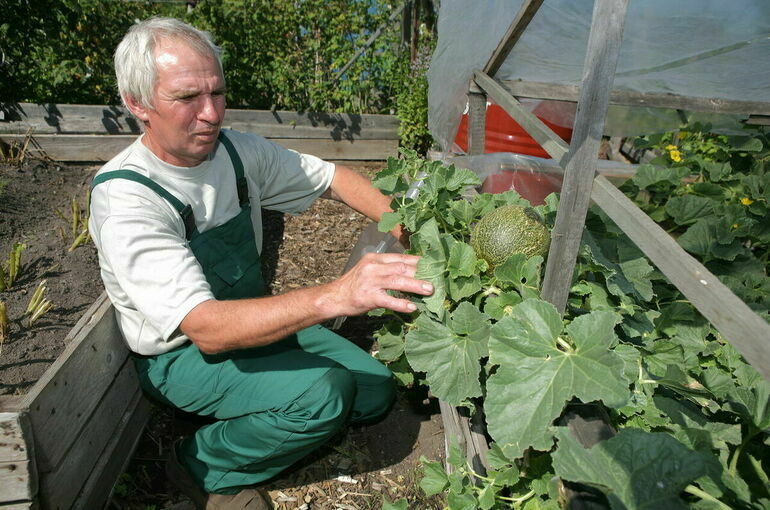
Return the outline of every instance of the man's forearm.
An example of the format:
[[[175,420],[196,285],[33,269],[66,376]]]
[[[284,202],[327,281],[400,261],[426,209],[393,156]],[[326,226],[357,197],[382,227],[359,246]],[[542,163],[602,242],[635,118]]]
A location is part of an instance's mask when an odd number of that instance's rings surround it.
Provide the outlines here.
[[[388,291],[392,290],[411,294],[428,295],[434,290],[429,283],[414,278],[419,257],[410,255],[386,253],[382,254],[367,254],[350,270],[339,278],[329,283],[297,290],[274,296],[237,300],[210,300],[197,305],[183,320],[179,327],[203,352],[214,353],[269,344],[307,327],[340,316],[356,316],[376,308],[385,308],[404,313],[415,311],[415,305],[408,299],[391,295]]]
[[[185,317],[180,326],[181,330],[204,352],[209,354],[270,344],[302,329],[332,318],[334,314],[325,297],[327,289],[322,286],[304,288],[274,296],[235,300],[209,300],[198,305]]]
[[[356,211],[375,221],[379,221],[383,213],[391,211],[391,198],[384,195],[371,184],[370,180],[347,167],[342,165],[337,165],[334,178],[330,187],[323,196],[343,202]],[[402,240],[403,230],[398,226],[391,232],[394,236]]]

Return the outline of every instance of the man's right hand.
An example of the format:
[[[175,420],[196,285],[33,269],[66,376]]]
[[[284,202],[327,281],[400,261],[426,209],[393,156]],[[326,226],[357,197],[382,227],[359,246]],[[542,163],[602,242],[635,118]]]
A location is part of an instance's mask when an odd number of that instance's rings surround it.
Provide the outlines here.
[[[333,307],[332,316],[350,316],[359,315],[377,308],[385,308],[399,312],[408,313],[416,309],[415,305],[407,299],[393,296],[387,291],[396,291],[427,296],[433,293],[433,286],[428,282],[414,278],[419,256],[390,253],[377,254],[367,252],[357,264],[341,277],[328,285],[332,291],[331,301],[323,305]]]

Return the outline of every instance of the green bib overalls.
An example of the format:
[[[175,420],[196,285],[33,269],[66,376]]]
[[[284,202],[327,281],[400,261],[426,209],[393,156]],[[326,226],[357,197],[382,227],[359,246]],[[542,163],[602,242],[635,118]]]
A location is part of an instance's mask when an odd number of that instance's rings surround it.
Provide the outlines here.
[[[205,355],[191,342],[164,354],[134,357],[142,389],[156,400],[188,412],[217,419],[183,441],[178,448],[179,459],[202,488],[211,493],[230,494],[273,477],[321,445],[347,421],[358,422],[374,421],[386,413],[393,401],[395,393],[390,371],[368,354],[345,339],[320,326],[313,326],[270,345],[215,355]],[[168,201],[181,214],[190,248],[200,264],[215,297],[219,300],[260,297],[265,291],[251,219],[247,185],[241,160],[233,144],[221,133],[219,149],[224,146],[234,167],[241,212],[223,225],[198,233],[191,208],[149,178],[130,170],[119,170],[100,174],[93,180],[92,187],[111,179],[120,178],[142,183]]]

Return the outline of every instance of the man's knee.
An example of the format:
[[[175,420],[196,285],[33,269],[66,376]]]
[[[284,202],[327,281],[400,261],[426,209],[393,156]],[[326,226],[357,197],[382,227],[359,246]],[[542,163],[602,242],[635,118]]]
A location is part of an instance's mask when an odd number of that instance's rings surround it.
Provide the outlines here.
[[[391,408],[396,398],[396,385],[393,377],[389,369],[383,366],[384,370],[379,372],[370,374],[367,378],[367,385],[359,387],[359,393],[356,399],[356,407],[353,413],[352,420],[358,423],[365,423],[377,421],[383,418]]]
[[[332,367],[306,392],[296,402],[298,411],[307,418],[308,425],[321,431],[325,430],[331,433],[341,427],[348,418],[353,407],[356,392],[354,376],[346,369],[340,365]]]

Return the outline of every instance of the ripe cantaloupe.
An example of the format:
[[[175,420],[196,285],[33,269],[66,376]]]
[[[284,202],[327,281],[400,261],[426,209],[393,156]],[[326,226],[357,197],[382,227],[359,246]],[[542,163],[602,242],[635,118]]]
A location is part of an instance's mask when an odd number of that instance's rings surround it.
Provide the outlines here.
[[[485,260],[492,267],[500,264],[516,253],[522,253],[528,257],[539,255],[544,257],[548,252],[550,241],[550,232],[539,216],[532,208],[515,205],[504,205],[488,213],[479,220],[471,234],[471,244],[477,256]]]

